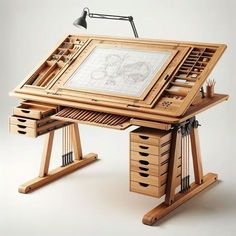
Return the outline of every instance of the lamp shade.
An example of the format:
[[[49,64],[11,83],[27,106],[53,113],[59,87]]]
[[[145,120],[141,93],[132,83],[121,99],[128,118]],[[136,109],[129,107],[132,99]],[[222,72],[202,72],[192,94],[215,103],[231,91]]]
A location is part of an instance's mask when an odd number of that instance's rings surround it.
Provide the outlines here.
[[[81,16],[82,17],[80,17],[73,22],[73,26],[74,24],[75,26],[80,28],[81,27],[85,28],[86,30],[87,28],[87,22],[86,21],[87,11],[84,10]]]

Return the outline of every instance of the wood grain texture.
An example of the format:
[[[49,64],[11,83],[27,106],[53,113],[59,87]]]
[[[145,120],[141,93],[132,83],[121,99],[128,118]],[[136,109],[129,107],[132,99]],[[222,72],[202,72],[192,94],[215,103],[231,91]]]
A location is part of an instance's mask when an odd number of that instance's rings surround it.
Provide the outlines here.
[[[51,52],[46,60],[36,71],[15,89],[15,93],[20,93],[24,96],[32,94],[41,98],[58,98],[59,95],[61,100],[92,105],[96,104],[106,109],[117,108],[129,111],[134,109],[138,110],[143,109],[143,113],[153,113],[170,117],[176,117],[183,116],[195,99],[199,94],[199,89],[207,78],[226,48],[226,45],[220,44],[215,44],[171,41],[165,40],[129,39],[123,38],[92,36],[84,36],[68,35],[52,54]],[[63,85],[66,81],[68,77],[83,61],[88,55],[90,50],[98,45],[105,45],[129,48],[134,48],[153,51],[158,50],[177,50],[178,52],[160,76],[159,80],[150,82],[149,91],[142,99],[132,99],[123,97],[104,94],[97,94],[92,91],[79,91],[79,89],[71,90],[66,89]],[[74,39],[81,41],[79,48],[75,44]],[[41,70],[45,70],[45,65],[48,70],[41,75]],[[66,61],[62,61],[68,57],[68,52],[71,57]],[[60,57],[56,60],[52,59],[56,55]],[[146,120],[146,117],[133,117]],[[180,83],[183,78],[188,82]],[[122,115],[122,112],[117,113]]]
[[[75,123],[71,125],[70,128],[72,132],[71,133],[72,137],[71,138],[73,146],[74,155],[74,159],[77,160],[81,160],[82,158],[82,149],[81,144],[79,131],[78,124]]]
[[[49,171],[47,175],[43,177],[38,177],[27,182],[21,185],[18,190],[19,190],[20,193],[27,193],[32,191],[47,184],[60,178],[61,177],[66,175],[78,169],[95,161],[96,161],[97,157],[97,154],[91,153],[86,155],[80,160],[76,160],[72,163],[68,165],[63,167],[59,167],[53,170]]]
[[[54,136],[54,131],[52,131],[45,135],[45,141],[43,153],[40,169],[39,173],[39,177],[43,177],[47,175],[48,173],[50,161],[52,149]]]
[[[190,133],[191,144],[192,154],[193,161],[194,173],[195,181],[197,184],[201,184],[203,180],[203,172],[201,156],[200,145],[199,137],[198,133],[198,129],[197,128],[193,128]]]
[[[165,202],[167,205],[171,205],[173,202],[175,197],[176,183],[175,184],[176,180],[178,167],[178,160],[181,155],[181,134],[180,130],[174,130],[172,136],[173,134],[172,142],[170,158],[169,162],[168,173],[167,184],[166,193]]]
[[[213,173],[209,173],[203,177],[203,183],[200,185],[196,184],[195,182],[191,184],[190,189],[187,191],[183,193],[178,193],[175,198],[174,202],[170,205],[168,205],[164,202],[154,208],[146,214],[144,216],[142,220],[143,224],[149,225],[153,225],[154,224],[174,210],[181,205],[205,189],[209,186],[216,182],[217,182],[218,175]]]
[[[71,101],[67,99],[63,100],[59,98],[54,97],[49,94],[47,98],[46,97],[29,94],[25,94],[21,93],[11,92],[10,95],[21,99],[25,99],[46,102],[50,102],[51,104],[55,104],[68,107],[91,110],[101,112],[107,112],[105,113],[120,115],[120,114],[134,118],[138,118],[150,121],[154,121],[161,122],[168,124],[180,123],[216,105],[224,101],[228,100],[229,95],[221,94],[215,94],[214,98],[208,99],[210,98],[205,98],[195,105],[190,107],[184,115],[180,117],[172,117],[165,115],[161,115],[156,113],[155,109],[135,107],[128,107],[130,109],[120,108],[114,104],[110,107],[106,106],[101,106],[100,102],[98,101],[93,104],[87,104],[82,101],[81,102]]]

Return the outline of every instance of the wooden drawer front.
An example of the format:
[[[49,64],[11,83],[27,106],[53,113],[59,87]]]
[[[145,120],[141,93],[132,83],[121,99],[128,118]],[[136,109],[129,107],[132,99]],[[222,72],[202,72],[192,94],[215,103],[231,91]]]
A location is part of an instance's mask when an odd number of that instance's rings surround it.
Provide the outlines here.
[[[151,174],[146,173],[131,171],[130,174],[130,180],[133,181],[149,184],[151,185],[160,187],[161,185],[165,184],[167,180],[168,172],[166,172],[163,174],[159,176],[149,175]],[[179,166],[177,170],[177,175],[178,177],[181,173],[181,166]]]
[[[16,116],[11,116],[9,119],[9,123],[13,125],[20,125],[29,127],[34,128],[42,127],[43,126],[50,123],[55,122],[55,120],[54,120],[49,117],[48,117],[38,120],[27,118]]]
[[[58,105],[52,104],[47,104],[42,102],[36,101],[34,101],[26,100],[21,103],[21,104],[28,105],[33,105],[38,107],[42,107],[45,108],[45,107],[56,110],[57,111],[58,111],[59,107]]]
[[[168,160],[170,153],[168,152],[163,155],[160,156],[154,155],[148,153],[132,151],[130,153],[130,159],[133,160],[140,162],[141,164],[148,165],[150,164],[159,165],[167,160]]]
[[[132,181],[139,182],[156,186],[160,187],[162,185],[166,183],[167,177],[167,173],[160,176],[159,177],[157,176],[149,175],[151,174],[142,173],[131,171],[130,174],[130,180]]]
[[[165,194],[166,190],[166,184],[165,184],[160,187],[154,186],[152,185],[139,182],[131,181],[130,184],[130,191],[155,197],[159,198],[163,196]],[[176,187],[180,185],[181,179],[180,177],[177,177],[176,182]]]
[[[10,131],[11,133],[23,135],[29,137],[36,137],[37,135],[36,129],[25,126],[14,125],[10,125]]]
[[[155,146],[159,146],[160,144],[160,139],[155,138],[140,134],[132,133],[130,135],[130,141],[133,142],[138,143],[147,144]]]
[[[11,116],[9,119],[9,123],[12,125],[20,125],[29,127],[34,128],[38,127],[37,126],[37,120],[26,118],[21,117],[17,116]]]
[[[53,130],[55,130],[69,124],[61,121],[53,121],[51,122],[46,124],[42,126],[33,128],[32,127],[28,127],[23,125],[19,125],[11,124],[10,122],[10,132],[16,134],[24,135],[30,137],[34,137],[34,138],[40,135],[44,134]]]
[[[27,104],[22,104],[13,109],[13,115],[18,116],[25,117],[29,118],[38,119],[44,118],[51,115],[55,113],[57,111],[53,108],[40,106]]]
[[[165,190],[166,186],[164,185],[161,187],[153,186],[148,184],[132,181],[130,183],[130,191],[139,193],[155,197],[159,198],[165,194]]]
[[[171,143],[170,142],[168,143],[164,146],[154,146],[146,144],[132,142],[131,141],[130,146],[131,151],[133,151],[145,153],[156,155],[160,155],[165,152],[169,150],[170,150]]]
[[[131,132],[131,139],[134,138],[136,139],[134,140],[141,140],[139,141],[134,141],[144,143],[157,145],[161,144],[160,145],[171,140],[171,135],[172,135],[171,131],[165,131],[156,129],[141,127]],[[156,144],[156,140],[158,143]]]
[[[133,171],[141,173],[146,173],[155,176],[159,176],[167,172],[168,168],[168,163],[166,163],[160,166],[151,164],[147,165],[144,165],[137,161],[131,160],[130,165],[130,170]]]

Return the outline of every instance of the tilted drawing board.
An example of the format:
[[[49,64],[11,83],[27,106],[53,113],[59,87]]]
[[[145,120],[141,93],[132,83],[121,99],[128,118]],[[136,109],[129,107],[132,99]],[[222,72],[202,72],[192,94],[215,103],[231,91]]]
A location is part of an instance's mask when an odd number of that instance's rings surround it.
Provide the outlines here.
[[[148,87],[156,76],[158,79],[161,73],[168,65],[171,60],[174,56],[176,51],[166,51],[168,50],[157,51],[137,50],[135,49],[118,47],[96,46],[87,57],[65,83],[63,88],[69,88],[87,91],[93,91],[97,93],[114,95],[115,96],[131,97],[136,98],[144,97],[149,91]]]
[[[28,94],[40,97],[55,98],[59,101],[72,101],[81,104],[96,104],[99,106],[110,108],[121,108],[129,111],[132,118],[132,111],[140,111],[145,113],[178,117],[184,114],[195,98],[199,93],[201,87],[204,82],[227,46],[220,44],[191,43],[185,42],[135,39],[115,38],[83,35],[81,36],[70,35],[66,37],[36,70],[23,81],[14,91],[14,93]]]

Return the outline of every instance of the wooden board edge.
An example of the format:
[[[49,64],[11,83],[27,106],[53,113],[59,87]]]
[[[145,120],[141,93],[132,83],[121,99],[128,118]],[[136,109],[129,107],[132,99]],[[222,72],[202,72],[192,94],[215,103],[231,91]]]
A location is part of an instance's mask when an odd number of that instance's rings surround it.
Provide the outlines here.
[[[192,183],[189,190],[183,193],[177,193],[175,197],[175,201],[170,205],[169,206],[165,204],[165,202],[162,203],[154,208],[146,214],[144,216],[142,222],[146,225],[152,225],[167,215],[181,205],[192,198],[196,195],[201,192],[214,183],[218,181],[218,175],[214,173],[207,173],[203,178],[203,183],[199,185],[194,182],[195,183]]]

